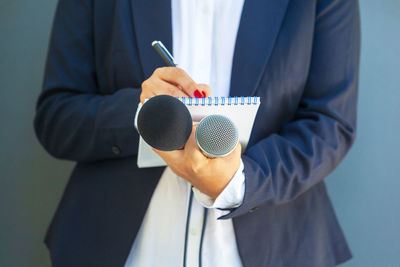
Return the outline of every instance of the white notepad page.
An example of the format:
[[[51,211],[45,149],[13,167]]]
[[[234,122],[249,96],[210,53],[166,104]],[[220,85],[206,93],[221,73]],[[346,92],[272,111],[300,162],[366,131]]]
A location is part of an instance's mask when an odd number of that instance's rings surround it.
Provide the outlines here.
[[[235,124],[239,132],[239,140],[242,146],[242,152],[243,151],[249,140],[254,121],[260,104],[260,98],[254,96],[250,97],[219,97],[197,98],[177,98],[186,105],[192,117],[193,122],[198,122],[206,116],[216,114],[223,115],[231,119]],[[166,163],[151,148],[140,136],[137,163],[139,168],[155,167],[166,166]],[[137,129],[136,119],[142,105],[143,104],[139,103],[135,118],[135,126]]]

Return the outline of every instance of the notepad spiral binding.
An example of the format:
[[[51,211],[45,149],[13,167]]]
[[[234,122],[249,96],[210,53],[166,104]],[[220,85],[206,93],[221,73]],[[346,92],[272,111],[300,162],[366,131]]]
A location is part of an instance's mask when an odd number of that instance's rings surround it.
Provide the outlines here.
[[[185,105],[192,106],[215,106],[222,105],[220,106],[229,105],[255,105],[259,103],[259,97],[255,96],[246,96],[248,97],[242,96],[238,96],[234,97],[215,97],[199,98],[183,97],[179,97],[177,98],[185,104]]]

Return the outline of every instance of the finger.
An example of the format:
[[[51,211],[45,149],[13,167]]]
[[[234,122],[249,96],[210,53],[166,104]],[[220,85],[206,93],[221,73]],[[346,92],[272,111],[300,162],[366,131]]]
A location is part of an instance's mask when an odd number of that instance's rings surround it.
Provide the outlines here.
[[[143,105],[145,101],[145,100],[151,97],[155,96],[155,94],[151,91],[146,91],[142,90],[142,92],[140,96],[140,101]]]
[[[176,97],[188,97],[188,95],[176,86],[172,84],[162,80],[155,80],[152,84],[150,90],[156,95],[170,95]]]
[[[187,97],[189,96],[176,86],[174,85],[159,79],[160,78],[153,78],[146,80],[142,85],[142,92],[140,96],[140,100],[143,104],[145,100],[145,99],[158,95],[170,95],[176,97]]]
[[[202,97],[209,97],[211,94],[211,88],[206,84],[198,84],[197,86],[202,95]]]
[[[178,150],[170,151],[164,151],[158,150],[154,148],[151,149],[155,152],[169,165],[170,162],[174,162],[182,156],[182,151]]]
[[[221,160],[231,162],[239,162],[239,161],[241,157],[241,145],[238,141],[238,143],[235,148],[231,153],[224,157],[218,158]]]
[[[142,104],[144,103],[145,99],[147,99],[155,95],[152,90],[152,85],[155,79],[152,77],[150,77],[150,78],[142,82],[141,87],[141,89],[140,100]]]
[[[164,68],[159,68],[155,70],[154,74],[158,76],[161,79],[165,81],[173,84],[180,88],[188,95],[192,97],[195,97],[195,91],[198,90],[197,85],[185,71],[179,68],[175,67],[162,67]]]
[[[241,151],[242,147],[239,141],[238,143],[234,150],[231,154],[232,154],[232,157],[241,157]]]
[[[197,124],[194,124],[192,130],[191,134],[186,144],[184,149],[187,154],[195,161],[205,160],[208,159],[203,153],[198,146],[197,143],[195,136],[196,128],[197,128]]]

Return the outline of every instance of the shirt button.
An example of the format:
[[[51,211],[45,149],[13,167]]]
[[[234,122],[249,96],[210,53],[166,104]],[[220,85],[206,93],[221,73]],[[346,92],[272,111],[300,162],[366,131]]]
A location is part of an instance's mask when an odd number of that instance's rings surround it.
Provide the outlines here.
[[[255,207],[251,209],[250,208],[249,213],[251,213],[259,209],[258,207]]]
[[[120,148],[116,146],[114,146],[112,147],[112,151],[115,155],[119,155],[121,152]]]

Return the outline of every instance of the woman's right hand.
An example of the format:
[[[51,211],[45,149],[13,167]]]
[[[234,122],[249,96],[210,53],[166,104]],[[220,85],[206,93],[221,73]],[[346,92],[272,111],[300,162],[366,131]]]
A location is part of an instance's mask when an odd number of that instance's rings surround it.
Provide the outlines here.
[[[208,85],[202,84],[196,84],[189,76],[185,71],[179,68],[175,67],[164,67],[160,68],[157,68],[149,78],[142,83],[142,91],[140,96],[140,100],[143,104],[145,99],[158,95],[170,95],[176,97],[206,97],[211,95],[211,91]]]

